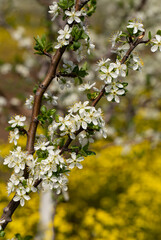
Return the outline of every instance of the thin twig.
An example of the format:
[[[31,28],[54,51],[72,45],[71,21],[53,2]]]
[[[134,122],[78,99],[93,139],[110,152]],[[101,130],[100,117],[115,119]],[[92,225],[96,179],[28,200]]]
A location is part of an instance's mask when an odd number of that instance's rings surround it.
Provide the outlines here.
[[[130,44],[130,48],[129,49],[126,53],[124,57],[122,58],[121,63],[122,64],[124,64],[125,63],[132,52],[138,45],[144,43],[142,42],[146,42],[146,43],[150,40],[144,41],[142,40],[145,34],[144,32],[141,36],[139,36],[133,44]],[[96,99],[92,102],[92,106],[95,107],[99,101],[100,101],[103,96],[105,92],[105,89],[107,85],[105,85]],[[65,144],[62,148],[61,154],[68,148],[72,141],[72,140],[69,136]],[[83,131],[82,127],[80,130],[75,133],[76,136],[81,132]]]

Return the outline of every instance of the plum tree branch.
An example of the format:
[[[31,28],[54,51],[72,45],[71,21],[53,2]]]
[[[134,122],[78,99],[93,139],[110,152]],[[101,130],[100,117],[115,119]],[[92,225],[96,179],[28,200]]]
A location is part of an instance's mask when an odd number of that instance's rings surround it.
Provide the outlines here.
[[[132,43],[131,42],[130,47],[124,56],[121,61],[121,64],[124,64],[127,60],[134,49],[140,44],[149,42],[149,40],[144,41],[142,40],[145,34],[144,32],[141,36],[137,37],[137,38],[134,43]],[[99,101],[100,101],[103,96],[105,92],[105,89],[107,85],[105,85],[98,96],[97,97],[92,103],[92,106],[95,107]],[[66,150],[64,149],[68,149],[68,146],[71,144],[72,140],[69,136],[64,146],[62,147],[61,154]],[[81,132],[83,131],[83,128],[80,128],[75,134],[76,136]]]
[[[40,109],[43,95],[52,81],[53,79],[56,75],[56,71],[63,54],[65,51],[67,46],[62,46],[64,47],[59,48],[56,52],[51,58],[49,69],[47,74],[45,78],[37,90],[34,98],[34,102],[31,117],[29,129],[27,133],[27,140],[26,149],[29,155],[34,153],[34,146],[37,128],[39,122],[38,120],[38,116],[40,112]],[[7,207],[4,208],[3,213],[0,219],[0,222],[4,222],[1,225],[3,230],[5,229],[8,223],[12,221],[11,218],[15,210],[16,210],[20,203],[20,201],[15,202],[12,197],[12,199],[7,206]],[[81,2],[81,0],[76,0],[75,7],[76,11],[80,10],[88,1],[90,0]],[[35,182],[34,186],[36,187],[41,183],[41,179]],[[25,171],[25,178],[28,178],[27,169],[27,165]]]

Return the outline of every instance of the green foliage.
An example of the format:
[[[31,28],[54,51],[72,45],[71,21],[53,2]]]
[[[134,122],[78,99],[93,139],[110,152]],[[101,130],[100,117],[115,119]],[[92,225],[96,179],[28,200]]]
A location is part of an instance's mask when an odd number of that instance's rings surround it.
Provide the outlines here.
[[[81,29],[78,25],[74,25],[72,29],[72,30],[71,34],[74,40],[77,41],[80,39],[85,39],[89,38],[89,37],[82,28]]]
[[[47,42],[46,36],[44,35],[42,35],[41,39],[38,35],[37,38],[34,38],[36,43],[34,49],[36,50],[35,54],[42,55],[46,54],[44,53],[49,53],[53,51],[53,46],[52,48],[53,43],[51,42]]]
[[[74,0],[59,0],[58,5],[58,6],[64,10],[65,12],[65,10],[70,8],[74,6]]]
[[[38,150],[37,153],[39,163],[40,162],[48,157],[48,151]]]
[[[95,92],[93,93],[87,93],[87,96],[89,100],[93,100],[96,99],[99,94],[100,93]]]
[[[29,240],[33,239],[33,237],[29,235],[24,237],[20,236],[22,235],[18,233],[16,234],[15,235],[15,240]]]
[[[152,39],[152,35],[150,30],[148,33],[148,37],[150,41]]]
[[[157,35],[161,35],[161,30],[158,30],[157,33]]]
[[[87,8],[88,12],[87,10],[87,15],[90,16],[95,12],[96,8],[97,1],[95,0],[90,0],[88,4],[87,3]]]
[[[0,237],[4,237],[5,235],[5,233],[2,229],[0,232]]]
[[[88,75],[87,70],[86,71],[85,67],[83,67],[79,68],[78,65],[73,69],[73,73],[75,73],[78,77],[82,77],[82,78]]]
[[[71,44],[70,49],[74,51],[78,50],[81,46],[81,43],[77,41],[78,42],[73,41],[72,46]]]
[[[75,51],[79,49],[81,45],[81,42],[80,44],[79,40],[84,39],[89,39],[89,37],[82,28],[78,25],[74,25],[72,29],[72,30],[71,34],[73,38],[73,42],[71,46],[70,47],[71,50]]]
[[[47,121],[51,124],[56,113],[56,109],[49,109],[49,111],[45,105],[41,106],[40,112],[41,110],[41,115],[38,116],[38,120],[40,121],[43,126],[46,122]]]

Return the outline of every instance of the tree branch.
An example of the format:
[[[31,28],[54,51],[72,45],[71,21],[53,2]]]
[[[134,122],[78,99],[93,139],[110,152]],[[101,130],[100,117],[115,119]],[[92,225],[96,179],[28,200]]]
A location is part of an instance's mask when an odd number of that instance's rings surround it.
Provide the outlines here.
[[[124,64],[134,49],[140,44],[149,42],[149,40],[145,41],[142,40],[145,34],[144,32],[141,36],[139,36],[133,44],[131,42],[130,47],[129,49],[124,56],[121,61],[121,64]],[[92,102],[92,106],[95,107],[99,101],[100,101],[103,96],[105,92],[105,89],[107,85],[105,85],[96,99]],[[65,144],[62,148],[61,154],[68,148],[72,141],[72,140],[69,136]],[[83,128],[80,128],[75,134],[76,136],[81,132],[83,131]]]
[[[40,85],[36,92],[34,99],[34,103],[31,117],[30,124],[27,136],[27,142],[26,149],[29,155],[34,153],[34,146],[37,128],[39,122],[38,120],[38,116],[40,112],[40,109],[43,95],[50,84],[53,78],[55,77],[57,68],[62,56],[65,51],[67,46],[63,46],[63,47],[57,50],[54,56],[51,57],[51,60],[48,72],[44,80]],[[0,219],[0,221],[5,220],[1,225],[3,229],[4,230],[8,223],[12,221],[11,218],[15,210],[16,210],[20,203],[20,201],[15,202],[12,197],[12,199],[7,206],[7,207],[4,208],[3,213]],[[80,10],[89,0],[83,3],[83,5],[81,4],[81,0],[76,0],[76,2],[75,7],[76,11]],[[42,180],[40,179],[35,182],[34,187],[36,187],[40,184]],[[27,170],[23,171],[26,172],[26,171]]]
[[[136,11],[141,11],[144,7],[147,2],[147,0],[141,0],[141,1],[137,8],[136,7]]]

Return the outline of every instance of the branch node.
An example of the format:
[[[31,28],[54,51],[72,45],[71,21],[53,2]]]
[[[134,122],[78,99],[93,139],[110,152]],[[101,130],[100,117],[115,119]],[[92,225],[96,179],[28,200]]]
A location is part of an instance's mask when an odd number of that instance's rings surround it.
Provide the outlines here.
[[[39,121],[36,116],[33,120],[34,123],[38,123]]]
[[[41,84],[40,83],[39,88],[40,88],[44,90],[46,90],[47,87],[45,85]]]
[[[3,209],[3,213],[5,214],[10,211],[8,206]]]

